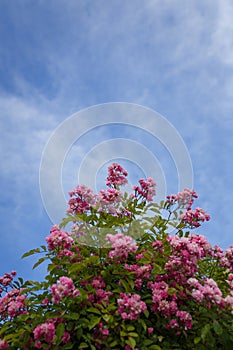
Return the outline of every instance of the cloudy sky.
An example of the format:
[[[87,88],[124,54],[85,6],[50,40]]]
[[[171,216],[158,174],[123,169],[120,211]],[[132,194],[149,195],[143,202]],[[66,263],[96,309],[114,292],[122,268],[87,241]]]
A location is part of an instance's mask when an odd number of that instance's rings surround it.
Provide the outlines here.
[[[43,204],[39,179],[41,159],[46,145],[60,125],[65,126],[68,117],[91,106],[113,102],[121,102],[143,106],[159,113],[184,141],[192,162],[195,188],[199,195],[198,205],[206,209],[212,220],[197,232],[206,235],[212,244],[218,244],[225,249],[233,243],[232,232],[232,211],[233,93],[233,3],[229,0],[148,0],[144,1],[136,0],[37,0],[0,0],[0,126],[1,134],[0,143],[1,165],[0,179],[1,193],[0,201],[1,235],[1,256],[0,275],[15,269],[25,278],[40,278],[44,272],[44,267],[36,271],[30,270],[34,259],[20,260],[21,255],[26,251],[43,244],[52,224]],[[144,129],[125,125],[123,121],[112,125],[104,114],[100,117],[92,115],[97,122],[95,128],[85,133],[86,120],[83,115],[77,129],[84,127],[81,137],[75,142],[70,142],[62,167],[62,184],[64,193],[75,186],[79,168],[86,155],[91,153],[96,146],[107,142],[107,147],[90,155],[89,167],[83,169],[82,179],[93,171],[99,183],[105,171],[102,166],[106,161],[119,157],[126,158],[123,162],[137,176],[148,175],[146,163],[154,163],[145,159],[145,149],[155,157],[154,162],[165,176],[167,194],[177,191],[177,170],[173,158],[164,144],[147,132],[153,130],[150,118],[143,117]],[[131,148],[132,152],[123,156],[120,150]],[[117,146],[108,140],[119,141],[119,156],[116,152]],[[53,188],[52,178],[48,178],[48,188]],[[65,142],[71,136],[67,130]],[[105,125],[101,126],[101,117],[105,120]],[[138,144],[145,148],[138,152]],[[128,147],[127,140],[133,142]]]

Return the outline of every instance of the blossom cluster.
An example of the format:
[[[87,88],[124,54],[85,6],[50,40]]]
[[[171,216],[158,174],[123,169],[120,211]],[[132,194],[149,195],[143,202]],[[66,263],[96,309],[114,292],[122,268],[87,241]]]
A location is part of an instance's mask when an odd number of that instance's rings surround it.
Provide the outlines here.
[[[120,164],[114,163],[112,165],[108,167],[108,176],[106,181],[106,185],[115,187],[116,186],[120,186],[124,185],[128,183],[128,181],[126,177],[128,176],[128,173]]]
[[[233,274],[229,274],[228,280],[225,281],[230,287],[229,294],[224,297],[217,283],[212,278],[199,279],[196,277],[198,272],[198,263],[204,258],[208,257],[214,260],[218,259],[220,266],[224,265],[232,268],[232,261],[227,259],[226,255],[229,259],[229,249],[223,254],[219,255],[219,251],[211,246],[205,237],[193,234],[188,237],[171,236],[167,236],[166,243],[159,240],[152,242],[152,246],[155,253],[159,256],[165,249],[170,252],[164,266],[164,274],[155,276],[154,281],[151,278],[152,264],[147,264],[140,266],[140,260],[143,259],[144,254],[137,255],[138,264],[124,264],[124,270],[132,272],[135,276],[134,285],[140,291],[144,290],[145,286],[152,291],[152,302],[151,311],[164,317],[167,321],[165,328],[178,328],[183,326],[185,330],[192,329],[192,316],[187,311],[182,309],[185,300],[192,298],[195,302],[199,302],[209,308],[213,305],[220,306],[222,309],[227,308],[233,308]],[[218,254],[214,255],[217,250]]]
[[[112,248],[114,248],[115,249],[110,251],[109,256],[112,258],[119,258],[125,260],[127,259],[129,253],[133,253],[138,249],[137,245],[135,241],[133,241],[132,237],[125,235],[121,233],[119,233],[115,235],[109,234],[106,235],[106,240],[107,240],[112,243],[111,244]]]
[[[112,165],[108,167],[108,176],[106,181],[107,189],[102,189],[96,194],[89,188],[84,185],[80,185],[68,193],[71,197],[68,203],[69,209],[68,207],[67,213],[76,214],[82,214],[91,212],[92,209],[100,213],[104,212],[117,217],[129,217],[133,214],[123,205],[123,194],[118,188],[128,183],[127,177],[128,173],[122,166],[114,162]],[[133,186],[134,193],[129,198],[137,198],[137,200],[152,201],[152,200],[156,193],[155,188],[156,184],[152,178],[148,177],[146,180],[142,179],[139,180],[139,186]]]
[[[209,221],[210,219],[210,215],[206,213],[203,209],[198,207],[194,210],[192,209],[192,205],[194,201],[194,198],[198,198],[198,196],[196,192],[187,188],[185,188],[182,192],[178,192],[175,196],[175,194],[169,195],[167,196],[166,203],[167,203],[169,208],[175,204],[177,204],[179,209],[180,208],[185,208],[186,210],[185,212],[180,215],[179,219],[185,223],[190,225],[192,227],[198,227],[200,226],[200,222]]]
[[[99,194],[97,195],[98,201],[98,206],[97,204],[98,211],[99,213],[104,212],[106,212],[112,215],[120,216],[122,213],[122,208],[117,208],[117,203],[121,203],[123,195],[120,191],[114,188],[107,188],[109,189],[100,190]]]
[[[69,213],[84,213],[90,209],[90,208],[96,204],[96,196],[91,189],[84,185],[80,185],[76,187],[76,188],[69,192],[70,197],[74,197],[68,201],[69,209],[66,211]]]
[[[102,190],[97,194],[96,194],[89,188],[84,185],[78,186],[76,188],[69,192],[71,198],[68,202],[69,207],[66,213],[81,214],[86,213],[92,209],[90,208],[95,208],[99,212],[105,211],[113,215],[115,214],[119,215],[119,214],[114,205],[122,201],[122,194],[119,190],[118,187],[126,184],[128,181],[126,178],[128,174],[126,170],[119,164],[114,163],[108,167],[108,176],[106,182],[106,184],[109,188]]]
[[[61,277],[60,277],[56,284],[52,285],[51,289],[52,297],[52,302],[55,303],[60,303],[64,297],[70,296],[74,296],[74,297],[79,295],[79,290],[74,288],[75,287],[72,279],[64,276]]]
[[[171,319],[169,323],[166,326],[166,328],[176,328],[180,326],[178,322],[179,321],[183,326],[185,330],[188,330],[192,328],[192,316],[186,311],[178,310],[176,313],[176,315],[177,319]],[[177,333],[178,334],[180,334],[179,330]]]
[[[163,281],[159,282],[148,282],[148,288],[151,289],[152,293],[152,298],[153,304],[151,308],[152,312],[160,312],[163,316],[168,317],[173,316],[178,309],[178,306],[176,300],[177,300],[177,296],[175,294],[170,297],[168,293],[168,291],[169,287],[167,283]]]
[[[74,241],[70,233],[69,232],[61,231],[59,227],[56,225],[55,225],[51,228],[50,233],[50,234],[51,235],[47,236],[46,241],[48,245],[48,249],[52,251],[55,250],[62,250],[71,248],[74,242]]]
[[[192,205],[194,201],[194,198],[198,198],[198,197],[197,193],[193,190],[186,188],[181,192],[176,193],[178,194],[172,194],[167,196],[167,200],[166,200],[169,205],[173,205],[176,203],[177,203],[179,208],[185,208],[188,210],[190,210]]]
[[[227,249],[226,249],[225,253],[222,253],[221,256],[221,260],[222,266],[223,266],[229,269],[230,272],[233,272],[233,245],[232,245]]]
[[[8,317],[12,318],[17,316],[23,313],[26,313],[26,295],[21,295],[22,290],[16,289],[12,289],[12,290],[6,293],[0,300],[0,319],[4,319]]]
[[[118,312],[121,316],[123,319],[136,320],[137,320],[141,313],[145,311],[146,311],[147,307],[145,303],[146,302],[141,301],[141,296],[137,294],[132,294],[134,295],[122,293],[121,292],[120,297],[117,301],[119,307],[118,308]]]
[[[47,344],[51,344],[54,338],[56,333],[56,329],[54,323],[49,321],[47,321],[44,323],[39,325],[35,328],[33,332],[34,338],[36,340],[35,344],[35,348],[40,349],[41,347],[41,341],[37,340],[44,338]]]
[[[143,198],[148,201],[152,201],[154,196],[155,196],[156,192],[155,188],[156,184],[153,179],[154,178],[148,177],[146,180],[142,179],[139,180],[139,182],[140,186],[133,186],[133,190],[135,191],[134,197],[139,197]]]
[[[201,302],[206,303],[208,305],[212,304],[220,306],[221,308],[228,307],[233,307],[233,287],[231,282],[227,281],[230,286],[231,286],[231,290],[230,295],[229,295],[224,298],[220,289],[215,281],[211,278],[206,278],[202,283],[200,282],[195,278],[191,278],[187,281],[188,283],[192,289],[191,294],[194,299],[198,302],[201,303]]]
[[[5,349],[9,347],[9,345],[6,340],[4,340],[0,339],[0,349]]]
[[[7,287],[10,286],[11,283],[13,279],[16,275],[16,271],[12,271],[9,273],[5,273],[4,276],[0,276],[0,295],[1,297],[1,293],[5,290],[7,290]]]
[[[198,270],[198,260],[205,257],[212,252],[212,247],[204,236],[192,234],[188,237],[180,237],[176,235],[174,236],[168,236],[167,239],[172,249],[167,262],[165,265],[165,271],[169,272],[170,276],[180,281],[186,276],[193,276]]]
[[[209,221],[210,219],[210,215],[206,213],[205,212],[203,209],[198,207],[194,210],[190,209],[188,210],[184,213],[180,215],[180,220],[181,220],[187,223],[192,226],[197,227],[201,226],[200,225],[200,222]]]
[[[52,318],[54,319],[49,319],[44,323],[40,324],[33,330],[33,334],[35,342],[35,348],[38,349],[43,349],[44,347],[43,343],[45,342],[49,348],[50,349],[54,348],[53,342],[56,340],[56,329],[57,325],[63,321],[62,319]],[[61,341],[64,345],[70,341],[70,333],[67,331],[65,331],[62,337]]]
[[[88,302],[92,302],[90,303],[94,305],[98,304],[102,304],[104,302],[107,306],[109,303],[109,298],[113,293],[105,290],[106,286],[106,284],[103,280],[102,276],[96,276],[98,277],[94,277],[90,284],[90,285],[94,290],[93,292],[89,292],[88,299],[87,297]],[[89,281],[86,281],[85,285],[87,286]]]

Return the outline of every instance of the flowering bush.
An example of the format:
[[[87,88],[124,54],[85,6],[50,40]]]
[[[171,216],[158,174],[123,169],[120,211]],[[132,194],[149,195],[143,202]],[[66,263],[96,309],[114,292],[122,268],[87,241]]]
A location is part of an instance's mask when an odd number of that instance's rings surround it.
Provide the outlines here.
[[[27,252],[23,258],[36,253],[42,255],[34,267],[48,260],[48,273],[43,282],[15,280],[15,270],[0,277],[0,349],[111,349],[115,350],[204,349],[233,349],[233,245],[224,252],[220,247],[210,245],[206,238],[190,231],[211,218],[202,208],[191,208],[197,195],[195,191],[187,189],[175,195],[171,195],[159,204],[152,202],[155,192],[155,183],[152,178],[139,180],[139,185],[134,187],[131,195],[123,194],[120,187],[127,183],[127,173],[119,164],[113,164],[108,168],[107,188],[96,194],[90,189],[84,186],[79,186],[70,192],[67,214],[59,226],[53,226],[46,239],[47,245]],[[65,231],[64,226],[72,224],[70,232]]]

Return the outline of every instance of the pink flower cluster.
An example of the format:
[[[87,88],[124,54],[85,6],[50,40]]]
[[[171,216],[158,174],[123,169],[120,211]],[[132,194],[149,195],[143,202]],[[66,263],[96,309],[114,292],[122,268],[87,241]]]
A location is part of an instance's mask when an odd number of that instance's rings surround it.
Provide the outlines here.
[[[118,216],[122,216],[125,210],[122,208],[117,208],[117,204],[121,202],[123,197],[122,192],[114,188],[109,188],[104,190],[100,190],[99,194],[97,196],[98,200],[98,204],[96,206],[99,213],[104,212],[106,212],[112,215]]]
[[[70,197],[74,197],[70,199],[68,203],[69,207],[67,211],[67,213],[75,213],[80,214],[84,213],[90,209],[92,205],[93,207],[96,203],[96,196],[91,189],[83,185],[79,186],[76,187],[76,188],[69,192]]]
[[[26,308],[26,295],[21,295],[19,294],[23,291],[22,290],[16,289],[12,289],[12,290],[4,295],[0,300],[0,315],[2,319],[9,317],[8,316],[12,318],[19,315],[27,312],[25,308]]]
[[[158,312],[162,315],[166,317],[169,317],[175,314],[178,309],[178,306],[176,301],[177,297],[174,293],[171,297],[168,292],[169,287],[167,283],[164,281],[160,281],[162,282],[148,282],[148,288],[152,290],[152,298],[153,304],[151,308],[152,312]]]
[[[7,291],[7,287],[10,286],[11,283],[14,277],[15,275],[16,277],[16,271],[11,271],[11,273],[5,273],[3,277],[2,275],[0,278],[0,285],[3,287],[0,287],[0,297],[3,290]]]
[[[192,208],[191,207],[194,201],[194,198],[198,198],[198,197],[197,193],[193,190],[186,188],[181,192],[179,192],[175,195],[176,194],[168,195],[167,198],[167,203],[170,205],[172,205],[176,203],[178,204],[178,207],[185,208],[188,210]]]
[[[149,279],[151,275],[152,266],[150,264],[146,264],[142,266],[140,266],[136,264],[131,265],[125,264],[124,269],[128,271],[135,271],[137,279],[138,278],[142,278]]]
[[[109,330],[107,326],[102,323],[104,322],[99,322],[99,324],[95,328],[93,333],[93,337],[95,341],[95,343],[94,344],[97,349],[101,349],[103,348],[102,345],[105,344],[107,338],[109,334]],[[83,350],[85,349],[80,349]]]
[[[59,250],[70,249],[72,246],[74,242],[74,241],[69,232],[61,231],[59,227],[56,225],[51,228],[49,236],[47,236],[46,241],[48,245],[48,249],[51,250]]]
[[[232,309],[233,307],[233,274],[231,273],[229,273],[228,278],[226,281],[227,285],[228,284],[230,288],[230,294],[228,295],[224,298],[225,305],[227,305],[231,307]],[[233,315],[233,310],[231,312]]]
[[[56,284],[52,285],[51,290],[52,296],[53,294],[52,301],[54,303],[60,303],[64,297],[71,296],[75,297],[79,295],[80,294],[78,289],[75,289],[75,287],[72,279],[64,276],[60,277]]]
[[[9,347],[8,343],[4,340],[0,339],[0,349],[5,349]]]
[[[105,190],[100,190],[99,196],[98,198],[100,202],[107,205],[115,203],[117,203],[121,202],[123,194],[122,196],[122,193],[120,191],[114,188],[109,188]]]
[[[202,302],[204,299],[211,302],[212,304],[219,305],[223,303],[222,294],[217,284],[213,279],[209,278],[205,279],[203,284],[199,283],[199,281],[195,278],[191,278],[187,281],[191,288],[193,289],[192,290],[191,294],[194,299],[199,302]]]
[[[183,324],[184,322],[184,329],[187,330],[192,328],[192,319],[191,315],[187,312],[186,311],[178,310],[176,313],[176,315],[180,320]]]
[[[221,256],[221,262],[222,266],[228,268],[230,272],[233,272],[233,245],[229,247]]]
[[[52,318],[54,319],[49,319],[44,323],[39,325],[34,329],[33,333],[35,341],[35,348],[40,349],[44,349],[45,347],[43,343],[47,343],[45,344],[49,346],[49,350],[50,349],[54,348],[53,342],[56,338],[56,328],[59,323],[64,322],[64,320],[56,318]],[[65,331],[62,337],[61,341],[64,345],[70,341],[70,333],[66,331]]]
[[[178,305],[179,307],[179,301],[177,295],[175,294],[170,295],[169,290],[169,286],[165,281],[158,282],[148,282],[148,286],[152,291],[152,298],[153,304],[151,310],[156,313],[160,313],[162,315],[167,318],[172,317],[177,317],[170,320],[164,328],[177,328],[183,326],[185,330],[192,329],[192,319],[191,315],[187,312],[182,310],[179,310]]]
[[[128,175],[127,171],[120,165],[116,163],[113,163],[112,165],[108,167],[108,175],[106,183],[106,185],[110,187],[111,186],[115,187],[116,186],[120,186],[124,185],[128,183],[128,181],[126,178]]]
[[[187,312],[186,311],[178,310],[175,315],[178,318],[176,319],[171,319],[167,325],[166,324],[165,328],[176,328],[180,327],[180,324],[178,323],[178,319],[182,325],[183,324],[185,330],[188,330],[192,328],[192,319],[191,315]],[[180,334],[180,332],[177,332],[177,334]]]
[[[123,185],[128,182],[126,178],[127,173],[119,164],[113,163],[109,168],[107,180],[107,186],[111,188],[101,190],[98,194],[93,193],[91,189],[83,185],[77,187],[68,193],[72,197],[68,202],[69,207],[67,211],[68,213],[79,214],[87,213],[92,208],[96,209],[99,213],[106,212],[112,215],[121,216],[130,216],[131,212],[130,214],[125,208],[116,209],[116,205],[122,201],[123,194],[117,189],[114,187],[117,186]]]
[[[108,175],[107,179],[106,184],[109,188],[101,190],[98,194],[93,193],[91,189],[83,185],[77,187],[68,193],[72,197],[68,202],[69,209],[68,207],[67,213],[78,214],[82,214],[87,213],[93,209],[100,213],[105,212],[111,215],[119,217],[129,217],[133,214],[129,210],[120,204],[122,202],[123,196],[118,187],[126,184],[128,181],[126,178],[128,174],[126,170],[120,165],[115,163],[108,167]],[[152,201],[154,195],[156,194],[155,189],[155,181],[151,178],[147,178],[146,180],[142,179],[139,180],[140,186],[133,186],[135,193],[130,196],[133,198],[144,199],[142,200]]]
[[[165,253],[164,252],[163,243],[162,241],[157,239],[156,241],[152,242],[152,246],[154,250],[155,251],[156,251],[161,254]]]
[[[112,245],[113,250],[109,252],[109,256],[112,258],[120,258],[124,260],[126,260],[128,256],[129,253],[132,253],[136,251],[138,247],[131,237],[123,234],[119,233],[115,235],[109,234],[106,235],[106,240],[108,240]]]
[[[101,288],[105,288],[106,286],[105,282],[103,280],[102,276],[97,276],[99,277],[94,277],[91,283],[91,286],[96,289]]]
[[[98,324],[99,328],[99,329],[102,335],[106,336],[109,335],[109,331],[107,327],[102,324],[104,323],[101,322]]]
[[[197,227],[201,226],[200,225],[200,222],[209,221],[210,219],[210,215],[206,213],[205,212],[202,208],[197,208],[194,210],[190,210],[192,209],[187,210],[186,212],[180,215],[180,220],[181,220],[187,223],[192,226]]]
[[[100,304],[103,302],[107,304],[109,303],[108,297],[114,294],[103,289],[106,287],[105,281],[104,283],[102,276],[97,276],[99,277],[94,277],[91,283],[91,287],[95,289],[94,293],[89,293],[88,298],[87,300],[93,304]]]
[[[118,308],[118,312],[121,316],[124,319],[137,320],[140,315],[140,313],[144,312],[148,309],[147,308],[146,304],[142,301],[141,300],[141,296],[137,294],[132,294],[134,295],[122,293],[121,292],[120,297],[117,301],[119,307]]]
[[[139,290],[141,290],[143,282],[143,278],[144,279],[148,280],[149,279],[151,275],[152,267],[150,264],[146,264],[142,266],[140,266],[136,264],[131,265],[125,264],[124,269],[127,271],[134,272],[136,276],[136,278],[134,282],[135,287]]]
[[[168,259],[168,261],[165,265],[165,269],[169,274],[169,276],[181,282],[186,277],[190,277],[194,275],[194,273],[198,271],[198,259],[204,258],[208,254],[212,254],[212,247],[204,236],[198,236],[194,234],[188,237],[168,236],[167,239],[170,244],[172,248],[171,254]]]
[[[35,344],[35,348],[39,349],[43,348],[41,346],[41,341],[40,341],[37,339],[43,340],[41,339],[45,340],[46,343],[50,345],[55,337],[56,335],[56,330],[55,326],[53,322],[48,320],[44,323],[36,327],[33,332],[34,338],[36,340]]]
[[[109,301],[108,299],[111,294],[112,296],[112,292],[105,291],[105,290],[101,288],[97,288],[94,293],[89,293],[88,298],[87,300],[93,304],[102,304],[103,302],[107,304],[109,303]]]
[[[133,190],[135,191],[135,197],[144,198],[148,201],[152,201],[156,193],[155,188],[156,184],[152,178],[150,177],[149,176],[146,180],[142,179],[139,180],[139,182],[140,186],[133,186]]]
[[[227,284],[229,284],[229,285],[231,289],[230,294],[223,298],[222,293],[217,284],[214,280],[210,278],[206,278],[205,280],[200,282],[195,278],[191,278],[187,281],[189,285],[191,288],[191,294],[194,299],[198,302],[206,302],[208,306],[210,303],[221,307],[222,308],[228,307],[232,308],[233,306],[233,282],[232,284],[233,275],[229,273],[229,280],[226,280]]]
[[[175,204],[176,203],[178,204],[178,208],[186,208],[186,211],[182,214],[180,215],[179,219],[188,224],[192,227],[198,227],[200,226],[200,222],[209,221],[210,219],[210,215],[206,213],[203,209],[198,207],[194,210],[191,209],[192,205],[194,201],[194,198],[198,198],[198,196],[196,192],[187,188],[185,188],[183,192],[178,192],[178,194],[174,195],[174,194],[167,196],[167,200],[166,202],[170,206]]]

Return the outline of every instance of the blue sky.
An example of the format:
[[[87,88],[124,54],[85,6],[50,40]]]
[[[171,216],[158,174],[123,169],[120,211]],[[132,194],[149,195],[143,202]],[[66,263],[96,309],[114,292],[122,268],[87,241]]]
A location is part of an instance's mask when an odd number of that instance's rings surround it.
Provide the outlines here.
[[[51,226],[51,222],[44,208],[40,194],[39,177],[40,162],[44,148],[54,130],[71,115],[90,106],[112,102],[124,102],[138,104],[155,110],[167,119],[181,135],[188,149],[193,165],[195,190],[199,193],[198,205],[204,207],[212,219],[198,232],[205,234],[211,242],[226,248],[232,243],[232,210],[233,94],[233,5],[231,0],[192,0],[188,1],[178,0],[128,0],[96,1],[54,0],[44,1],[14,0],[0,0],[0,126],[1,134],[0,143],[1,165],[0,179],[1,193],[0,203],[1,233],[1,275],[14,269],[25,278],[40,278],[44,272],[44,267],[36,271],[31,270],[33,259],[21,260],[20,257],[25,251],[43,244]],[[177,177],[176,170],[168,152],[154,139],[135,128],[109,125],[104,128],[97,128],[81,138],[71,148],[64,161],[63,180],[65,192],[74,187],[80,162],[94,145],[109,139],[122,137],[140,142],[157,157],[166,177],[168,191],[175,192]],[[128,164],[141,177],[142,172],[137,166]],[[143,161],[138,154],[139,164]]]

